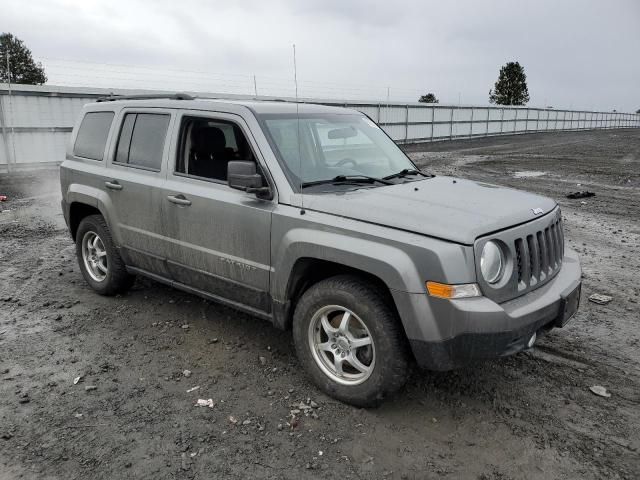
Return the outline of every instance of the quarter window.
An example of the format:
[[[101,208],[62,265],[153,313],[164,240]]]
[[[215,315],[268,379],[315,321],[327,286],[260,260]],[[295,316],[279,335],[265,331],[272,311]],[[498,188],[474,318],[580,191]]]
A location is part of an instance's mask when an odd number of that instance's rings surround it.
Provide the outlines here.
[[[85,115],[78,131],[73,151],[74,155],[95,160],[103,160],[104,153],[107,139],[114,115],[114,112],[108,111],[102,112],[90,112]]]
[[[116,151],[115,162],[139,167],[157,171],[161,169],[162,157],[170,116],[166,114],[134,113],[128,113],[124,118]]]

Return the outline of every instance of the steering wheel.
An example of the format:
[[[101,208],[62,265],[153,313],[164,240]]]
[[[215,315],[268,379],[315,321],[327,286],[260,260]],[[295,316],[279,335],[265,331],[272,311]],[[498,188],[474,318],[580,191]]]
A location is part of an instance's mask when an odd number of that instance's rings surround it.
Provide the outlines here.
[[[357,167],[357,163],[354,159],[350,158],[345,158],[336,163],[335,167],[340,167],[344,166],[349,163],[353,165],[353,167]]]

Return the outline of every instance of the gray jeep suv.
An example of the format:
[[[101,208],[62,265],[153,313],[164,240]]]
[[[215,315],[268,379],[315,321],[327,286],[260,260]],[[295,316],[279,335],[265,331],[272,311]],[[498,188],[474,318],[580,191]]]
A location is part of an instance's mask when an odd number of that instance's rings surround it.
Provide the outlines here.
[[[85,106],[73,131],[68,154],[61,166],[62,210],[77,248],[78,263],[88,284],[100,294],[111,295],[127,290],[138,274],[264,318],[280,329],[292,329],[299,360],[319,387],[331,396],[355,405],[373,405],[403,385],[413,362],[426,369],[448,370],[478,359],[509,355],[532,346],[540,334],[564,325],[578,308],[582,275],[577,254],[564,246],[562,219],[558,205],[551,199],[498,186],[423,173],[372,120],[357,111],[309,104],[201,99],[179,94],[162,98],[110,97]]]

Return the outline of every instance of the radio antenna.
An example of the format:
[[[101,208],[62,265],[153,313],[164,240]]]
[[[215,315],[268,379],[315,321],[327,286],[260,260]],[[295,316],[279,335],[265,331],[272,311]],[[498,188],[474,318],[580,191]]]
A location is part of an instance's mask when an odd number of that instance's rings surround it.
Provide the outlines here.
[[[293,58],[294,74],[295,94],[296,110],[297,132],[298,149],[299,161],[299,167],[298,174],[300,182],[300,189],[301,209],[300,214],[303,215],[305,214],[304,205],[304,199],[302,183],[303,183],[302,170],[302,161],[300,139],[300,121],[299,110],[298,87],[297,74],[296,51],[296,46],[294,42],[293,47]]]

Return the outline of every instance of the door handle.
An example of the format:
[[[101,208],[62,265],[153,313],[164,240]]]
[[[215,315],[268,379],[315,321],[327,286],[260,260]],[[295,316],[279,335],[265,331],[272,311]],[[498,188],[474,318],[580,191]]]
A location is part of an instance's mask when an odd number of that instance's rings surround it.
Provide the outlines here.
[[[166,197],[169,201],[178,205],[186,206],[190,206],[192,202],[185,197],[185,196],[181,194],[176,194],[178,195],[170,195]]]
[[[117,190],[122,190],[123,187],[116,181],[118,180],[113,180],[111,181],[105,181],[105,185],[108,189]]]

